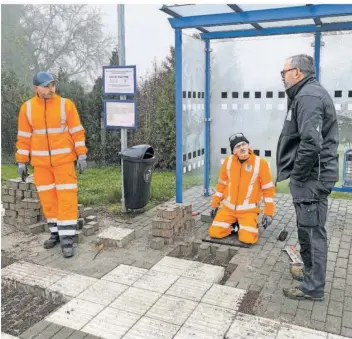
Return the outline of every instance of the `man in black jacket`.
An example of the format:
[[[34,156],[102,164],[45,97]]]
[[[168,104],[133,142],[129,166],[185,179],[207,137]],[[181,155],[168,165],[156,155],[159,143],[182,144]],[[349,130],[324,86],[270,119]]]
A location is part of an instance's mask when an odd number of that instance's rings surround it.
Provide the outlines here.
[[[313,58],[307,55],[297,55],[286,60],[281,74],[288,98],[288,107],[286,117],[277,147],[277,182],[290,178],[290,189],[296,213],[301,256],[304,264],[303,269],[296,267],[291,268],[292,277],[302,282],[298,287],[283,289],[284,295],[292,299],[300,299],[323,300],[326,274],[327,250],[327,239],[325,225],[327,216],[328,198],[332,189],[338,180],[338,155],[337,151],[339,142],[337,118],[333,102],[328,93],[315,78],[315,68]]]

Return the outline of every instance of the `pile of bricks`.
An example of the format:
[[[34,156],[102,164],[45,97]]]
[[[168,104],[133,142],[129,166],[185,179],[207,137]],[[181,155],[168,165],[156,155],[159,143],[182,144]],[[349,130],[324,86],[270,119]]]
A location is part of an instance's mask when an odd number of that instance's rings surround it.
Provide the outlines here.
[[[11,179],[6,182],[6,187],[2,187],[2,203],[5,210],[5,216],[2,218],[4,223],[18,227],[21,231],[30,232],[35,234],[47,231],[50,232],[48,225],[42,212],[40,202],[36,188],[33,182],[33,177],[29,176],[24,183],[19,179]],[[99,224],[95,215],[93,208],[84,206],[80,204],[78,206],[78,213],[79,217],[77,225],[77,238],[78,242],[82,239],[82,235],[87,236],[94,235],[99,229]]]
[[[41,208],[36,188],[33,182],[33,177],[28,177],[27,182],[23,182],[19,179],[9,179],[6,184],[6,187],[2,187],[2,203],[5,210],[4,223],[11,225],[18,226],[23,229],[27,228],[33,233],[37,233],[37,224],[43,220],[44,218]]]
[[[184,230],[189,228],[193,225],[194,221],[192,218],[192,204],[187,204],[167,203],[157,207],[157,216],[152,221],[152,234],[155,238],[152,239],[151,247],[154,249],[161,249],[167,244],[171,244],[173,240],[174,236],[179,235]]]

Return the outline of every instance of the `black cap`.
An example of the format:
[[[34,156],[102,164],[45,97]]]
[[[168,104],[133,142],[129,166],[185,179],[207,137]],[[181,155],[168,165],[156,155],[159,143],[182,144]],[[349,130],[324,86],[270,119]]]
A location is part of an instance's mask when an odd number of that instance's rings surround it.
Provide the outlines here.
[[[230,146],[231,150],[239,143],[244,141],[245,142],[249,144],[249,142],[247,138],[242,134],[244,133],[235,133],[237,134],[233,134],[229,139],[230,142]]]

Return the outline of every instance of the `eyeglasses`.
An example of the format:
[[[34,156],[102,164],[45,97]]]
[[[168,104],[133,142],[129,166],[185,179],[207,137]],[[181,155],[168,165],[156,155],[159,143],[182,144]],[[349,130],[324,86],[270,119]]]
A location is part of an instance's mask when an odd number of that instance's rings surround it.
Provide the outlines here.
[[[298,68],[292,68],[290,69],[281,71],[280,73],[282,78],[284,78],[285,74],[290,71],[297,69]]]
[[[244,137],[243,133],[238,133],[231,135],[229,138],[229,140],[230,142],[234,140],[235,138],[240,137]]]

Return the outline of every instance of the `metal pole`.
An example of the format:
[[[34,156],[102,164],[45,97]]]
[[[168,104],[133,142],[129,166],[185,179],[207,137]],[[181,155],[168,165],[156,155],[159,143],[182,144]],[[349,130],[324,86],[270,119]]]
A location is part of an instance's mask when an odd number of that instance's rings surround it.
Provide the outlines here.
[[[117,5],[118,32],[118,49],[119,65],[124,66],[125,64],[125,32],[124,9],[124,5]],[[123,160],[121,157],[121,182],[122,180],[121,189],[122,194],[121,203],[121,212],[126,212],[125,200],[124,191],[124,185],[123,164]],[[121,128],[121,152],[127,149],[127,131],[125,128]],[[121,100],[126,100],[126,96],[121,96]]]
[[[183,184],[182,143],[182,83],[182,33],[181,29],[175,29],[175,92],[176,114],[176,203],[182,203],[183,188]]]
[[[205,163],[204,184],[204,196],[209,196],[209,190],[210,156],[210,41],[208,38],[205,42],[205,50],[206,48],[205,57],[205,97]]]
[[[314,43],[315,50],[315,54],[314,52],[315,58],[315,66],[316,78],[319,82],[320,78],[320,58],[321,40],[321,32],[319,31],[318,30],[315,34],[315,45]]]

